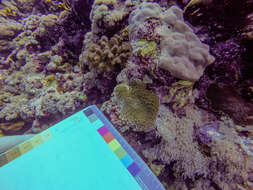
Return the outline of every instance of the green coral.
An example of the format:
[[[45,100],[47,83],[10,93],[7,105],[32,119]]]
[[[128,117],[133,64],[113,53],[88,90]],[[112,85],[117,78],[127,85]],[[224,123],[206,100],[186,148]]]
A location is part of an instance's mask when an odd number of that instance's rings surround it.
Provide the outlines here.
[[[172,103],[172,108],[175,110],[177,110],[183,107],[190,102],[193,94],[192,91],[193,82],[182,80],[179,81],[174,83],[173,83],[169,90],[169,94],[163,100],[164,103]]]
[[[159,101],[159,97],[153,91],[146,89],[146,85],[145,84],[140,82],[132,81],[129,85],[125,84],[121,84],[115,87],[115,95],[118,100],[122,103],[122,106],[120,114],[120,119],[125,120],[128,124],[133,125],[137,128],[134,129],[137,131],[148,131],[154,128],[154,124],[158,113],[160,103]]]
[[[142,56],[143,57],[147,55],[155,56],[157,53],[157,46],[156,42],[152,41],[148,41],[144,39],[142,39],[138,41],[137,44],[139,46],[141,46],[138,50]]]
[[[109,72],[113,71],[118,68],[122,69],[126,66],[127,61],[131,54],[131,47],[129,41],[124,41],[124,39],[120,36],[116,34],[109,40],[106,36],[102,36],[100,40],[96,43],[91,44],[86,53],[86,59],[88,63],[89,69],[96,69],[98,73]]]

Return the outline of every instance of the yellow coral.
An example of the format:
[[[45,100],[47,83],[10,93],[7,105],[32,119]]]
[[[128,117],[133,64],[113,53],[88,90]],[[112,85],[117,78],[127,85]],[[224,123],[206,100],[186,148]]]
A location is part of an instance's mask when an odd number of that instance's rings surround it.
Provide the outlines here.
[[[166,103],[173,103],[172,108],[175,110],[179,109],[183,107],[191,101],[192,95],[192,90],[193,82],[181,80],[180,81],[173,83],[171,87],[170,88],[168,96],[164,98],[163,102]]]
[[[17,13],[13,8],[7,7],[5,8],[4,9],[0,11],[0,16],[8,17],[8,16],[12,17],[16,17],[17,15]]]
[[[160,102],[159,103],[159,98],[153,91],[146,89],[146,85],[145,84],[140,82],[132,81],[129,85],[123,84],[121,84],[115,87],[115,92],[116,98],[118,98],[122,104],[122,108],[121,110],[120,117],[121,119],[126,121],[128,124],[133,125],[137,128],[134,129],[137,131],[148,131],[154,128],[154,124],[158,113]]]

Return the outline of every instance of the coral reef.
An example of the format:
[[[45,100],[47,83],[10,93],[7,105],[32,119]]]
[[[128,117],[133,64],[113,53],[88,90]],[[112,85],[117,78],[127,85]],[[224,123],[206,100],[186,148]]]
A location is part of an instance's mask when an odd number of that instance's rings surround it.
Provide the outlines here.
[[[125,41],[125,43],[123,40],[120,36],[116,34],[109,40],[106,36],[102,36],[100,40],[99,40],[97,44],[92,44],[89,48],[86,53],[86,57],[87,63],[90,69],[96,68],[97,72],[100,73],[112,72],[115,70],[120,70],[125,67],[127,61],[131,54],[131,48],[129,42]]]
[[[71,54],[75,61],[79,58],[75,55],[75,48],[79,44],[74,44],[75,40],[71,43],[71,39],[67,34],[65,24],[67,19],[56,13],[61,11],[64,12],[66,7],[69,6],[68,2],[49,1],[45,2],[41,1],[39,4],[51,3],[49,10],[44,6],[39,7],[33,5],[34,1],[26,1],[22,5],[17,13],[17,17],[13,18],[8,15],[1,19],[0,36],[5,46],[3,51],[0,52],[1,58],[1,86],[0,119],[1,124],[10,126],[10,132],[13,125],[13,133],[19,134],[26,132],[39,132],[54,123],[65,115],[72,113],[79,107],[85,105],[86,95],[82,90],[84,81],[79,69],[75,65],[70,56]],[[25,127],[17,127],[15,132],[15,122],[21,120],[25,122]],[[9,2],[2,2],[15,10],[16,5],[13,1]],[[68,43],[64,43],[66,38],[68,38]],[[31,15],[31,11],[37,12]],[[68,15],[72,14],[69,9]],[[68,48],[68,44],[73,45]],[[2,131],[6,133],[7,129]],[[56,9],[51,8],[55,6]],[[40,11],[44,14],[39,13]],[[52,119],[50,119],[54,115]]]
[[[141,39],[142,37],[149,36],[150,31],[145,31],[145,22],[155,24],[155,28],[152,35],[154,39],[160,38],[160,51],[159,62],[158,66],[163,69],[167,70],[175,77],[186,80],[194,81],[198,80],[203,73],[205,67],[213,62],[214,58],[209,54],[209,50],[208,46],[202,43],[193,32],[191,28],[183,22],[183,11],[175,6],[170,7],[167,11],[162,11],[161,7],[157,4],[153,3],[146,3],[144,2],[135,9],[131,14],[129,19],[130,29],[130,39],[132,40],[131,44],[136,43],[135,40]]]
[[[122,102],[122,106],[120,115],[121,119],[125,120],[128,124],[133,125],[137,128],[134,129],[137,131],[148,131],[154,128],[154,123],[156,119],[159,107],[159,99],[157,95],[153,92],[149,90],[147,90],[145,84],[139,82],[133,81],[129,84],[129,86],[125,84],[121,84],[115,87],[115,94],[116,98]]]
[[[4,56],[10,53],[15,47],[10,41],[14,38],[15,38],[18,33],[22,31],[22,25],[13,21],[5,20],[7,19],[0,18],[1,25],[0,30],[0,45],[1,43],[0,50],[0,56]]]
[[[193,93],[192,91],[193,83],[188,81],[184,81],[180,80],[180,81],[173,83],[169,88],[169,92],[168,96],[163,97],[162,102],[165,103],[172,103],[172,106],[173,110],[177,110],[190,103],[193,103]]]
[[[201,125],[201,119],[198,112],[191,110],[187,117],[179,118],[171,112],[167,107],[161,106],[159,112],[157,122],[157,129],[158,133],[162,136],[162,142],[158,146],[151,149],[144,150],[145,157],[150,157],[154,159],[158,159],[163,161],[167,163],[177,162],[174,166],[174,171],[185,178],[194,178],[201,175],[206,176],[209,172],[208,166],[209,162],[209,158],[205,157],[199,150],[197,142],[193,141],[194,129],[194,125]]]
[[[0,136],[40,132],[69,115],[86,106],[96,104],[104,113],[150,167],[167,189],[212,190],[223,190],[252,189],[253,185],[253,128],[253,114],[252,41],[252,1],[212,0],[135,1],[97,0],[93,1],[81,0],[2,0],[0,10]]]
[[[92,30],[93,34],[101,36],[102,35],[106,35],[110,37],[118,31],[121,30],[126,22],[130,12],[134,7],[136,4],[136,2],[131,0],[126,1],[106,0],[95,0],[92,9],[90,16],[90,20],[92,21]]]

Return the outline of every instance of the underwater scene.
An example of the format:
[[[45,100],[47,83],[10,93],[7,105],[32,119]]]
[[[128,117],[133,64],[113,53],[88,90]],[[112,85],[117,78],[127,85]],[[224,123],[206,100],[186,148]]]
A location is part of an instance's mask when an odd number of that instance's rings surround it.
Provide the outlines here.
[[[28,134],[37,134],[74,113],[90,105],[96,105],[147,164],[163,185],[166,190],[253,190],[253,0],[103,0],[0,0],[0,137]]]

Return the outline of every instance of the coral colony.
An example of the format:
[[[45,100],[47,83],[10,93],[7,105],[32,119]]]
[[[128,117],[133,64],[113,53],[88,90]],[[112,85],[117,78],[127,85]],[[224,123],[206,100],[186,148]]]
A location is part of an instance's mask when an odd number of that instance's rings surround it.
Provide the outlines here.
[[[219,2],[212,0],[171,0],[167,1],[113,0],[39,0],[0,0],[0,136],[37,133],[42,131],[71,114],[89,105],[96,104],[156,174],[166,189],[213,190],[252,190],[253,186],[253,64],[253,1],[243,1],[223,0]]]

